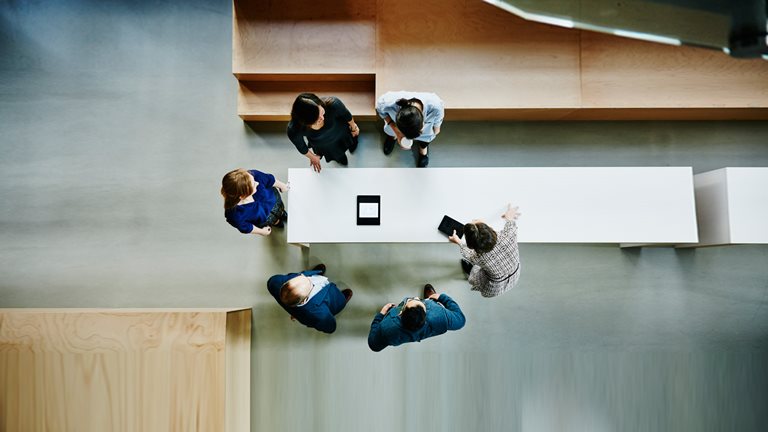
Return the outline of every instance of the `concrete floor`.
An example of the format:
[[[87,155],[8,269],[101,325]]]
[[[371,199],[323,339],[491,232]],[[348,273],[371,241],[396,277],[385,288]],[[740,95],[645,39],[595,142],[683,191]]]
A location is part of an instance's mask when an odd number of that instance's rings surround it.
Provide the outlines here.
[[[301,270],[301,251],[286,245],[283,231],[265,239],[241,235],[225,223],[219,190],[222,174],[235,167],[258,168],[285,178],[288,167],[308,166],[284,136],[284,124],[246,125],[236,117],[236,81],[231,74],[231,2],[186,1],[99,2],[93,1],[0,1],[0,307],[254,307],[252,410],[253,430],[376,431],[382,430],[643,431],[759,431],[768,428],[768,246],[741,246],[688,250],[653,248],[626,251],[611,246],[522,244],[523,272],[519,288],[491,301],[467,290],[453,245],[327,245],[312,247],[310,261],[328,263],[330,277],[355,290],[354,300],[340,316],[337,334],[326,336],[292,323],[267,294],[264,283],[271,274]],[[431,155],[431,166],[693,166],[696,173],[726,166],[768,166],[768,122],[459,123],[447,121]],[[457,299],[469,321],[462,331],[373,354],[364,341],[371,320],[382,304],[418,293],[427,280]],[[374,124],[364,124],[361,146],[350,162],[355,167],[411,166],[410,153],[381,154]]]

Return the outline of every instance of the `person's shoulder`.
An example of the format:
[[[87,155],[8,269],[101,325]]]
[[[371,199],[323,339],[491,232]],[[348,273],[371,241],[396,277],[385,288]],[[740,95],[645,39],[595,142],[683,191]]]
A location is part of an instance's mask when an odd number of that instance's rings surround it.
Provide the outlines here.
[[[242,216],[242,215],[244,211],[243,205],[238,204],[230,208],[226,209],[225,210],[225,216],[228,220],[232,219],[236,219]]]
[[[334,96],[330,96],[326,98],[324,98],[324,104],[326,109],[336,110],[341,109],[345,106],[343,102],[340,98]]]
[[[292,120],[290,120],[287,125],[287,133],[290,135],[302,135],[306,133],[306,128],[303,127],[297,123]]]

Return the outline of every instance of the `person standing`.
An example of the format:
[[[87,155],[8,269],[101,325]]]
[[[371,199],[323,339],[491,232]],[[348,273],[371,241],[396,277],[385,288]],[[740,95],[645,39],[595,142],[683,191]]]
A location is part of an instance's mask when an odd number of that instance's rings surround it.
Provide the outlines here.
[[[255,234],[265,236],[271,235],[272,226],[282,228],[287,220],[287,216],[280,192],[286,193],[290,188],[287,184],[278,180],[272,175],[256,170],[247,170],[241,168],[228,172],[223,178],[221,192],[224,198],[225,218],[228,223],[244,234]]]
[[[335,161],[344,166],[348,165],[347,150],[354,154],[358,144],[359,128],[352,115],[340,99],[333,97],[321,98],[311,93],[303,93],[298,95],[293,104],[291,112],[291,119],[287,127],[287,135],[298,151],[309,159],[311,167],[317,172],[322,171],[320,161],[324,156],[327,162]]]
[[[420,147],[416,163],[416,167],[427,167],[429,162],[428,147],[440,132],[444,117],[444,103],[435,93],[400,91],[385,93],[377,100],[376,107],[377,114],[385,121],[384,130],[386,137],[383,146],[384,155],[389,155],[392,151],[396,142],[402,149],[409,149],[413,143]]]
[[[516,221],[520,214],[517,207],[513,207],[509,204],[507,210],[502,216],[505,220],[505,225],[499,234],[481,220],[474,220],[464,226],[464,236],[466,243],[465,245],[454,231],[448,240],[459,245],[463,258],[461,262],[462,269],[467,275],[472,290],[480,292],[483,297],[492,297],[497,296],[513,288],[518,282],[520,275],[520,259],[517,238],[517,228]]]
[[[393,303],[386,304],[374,318],[369,332],[368,341],[369,348],[375,352],[379,352],[388,346],[396,346],[410,342],[419,342],[424,339],[445,333],[449,330],[459,330],[465,325],[466,319],[457,303],[445,293],[438,295],[430,283],[424,286],[423,299],[416,297],[407,297],[397,305]]]
[[[339,290],[337,286],[325,277],[326,268],[325,264],[319,264],[311,270],[283,275],[274,275],[268,280],[267,285],[268,290],[282,308],[289,313],[291,317],[306,326],[330,334],[336,330],[336,324],[335,315],[341,312],[354,294],[351,289]]]

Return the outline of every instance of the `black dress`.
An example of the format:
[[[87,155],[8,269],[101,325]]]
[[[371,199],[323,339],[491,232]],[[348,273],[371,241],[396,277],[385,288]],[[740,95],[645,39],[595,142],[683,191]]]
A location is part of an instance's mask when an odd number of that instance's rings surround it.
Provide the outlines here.
[[[352,119],[352,115],[339,98],[333,97],[325,108],[324,126],[318,130],[304,128],[290,121],[287,128],[287,135],[300,153],[305,155],[311,147],[316,155],[325,157],[326,161],[337,161],[343,159],[347,150],[353,145],[353,138],[349,129],[349,123]],[[307,137],[308,144],[304,142]]]

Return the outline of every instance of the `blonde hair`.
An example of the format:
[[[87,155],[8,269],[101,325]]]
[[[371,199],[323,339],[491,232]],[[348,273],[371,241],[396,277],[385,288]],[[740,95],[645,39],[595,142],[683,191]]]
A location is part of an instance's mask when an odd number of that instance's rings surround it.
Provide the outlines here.
[[[228,173],[223,177],[222,182],[221,194],[224,198],[224,208],[227,209],[231,208],[237,205],[244,196],[248,196],[254,194],[253,185],[250,174],[246,169],[238,168]]]

